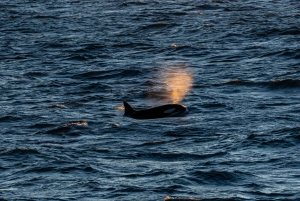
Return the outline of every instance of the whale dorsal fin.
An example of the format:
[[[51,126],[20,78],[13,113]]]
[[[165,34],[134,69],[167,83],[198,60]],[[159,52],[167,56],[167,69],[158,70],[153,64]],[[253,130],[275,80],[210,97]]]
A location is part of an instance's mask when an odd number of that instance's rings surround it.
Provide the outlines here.
[[[123,115],[130,116],[135,113],[135,111],[127,102],[123,101],[123,102],[125,109],[125,114]]]

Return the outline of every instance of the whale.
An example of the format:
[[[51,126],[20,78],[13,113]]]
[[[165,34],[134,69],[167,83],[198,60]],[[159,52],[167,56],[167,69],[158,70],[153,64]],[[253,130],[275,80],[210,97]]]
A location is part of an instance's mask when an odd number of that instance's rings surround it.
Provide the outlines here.
[[[125,101],[123,102],[125,110],[124,116],[127,116],[136,119],[153,119],[157,118],[174,117],[182,116],[188,112],[187,107],[179,104],[168,104],[160,106],[142,110],[136,110],[126,102]]]

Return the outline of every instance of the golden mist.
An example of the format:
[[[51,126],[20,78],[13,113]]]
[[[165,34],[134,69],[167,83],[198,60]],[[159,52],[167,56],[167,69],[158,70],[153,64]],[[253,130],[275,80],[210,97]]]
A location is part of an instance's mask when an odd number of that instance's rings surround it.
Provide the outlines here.
[[[189,91],[191,90],[193,81],[193,77],[191,73],[187,70],[186,66],[182,65],[178,66],[167,66],[163,72],[163,73],[167,87],[169,92],[168,96],[172,103],[177,104],[175,103],[180,103]]]

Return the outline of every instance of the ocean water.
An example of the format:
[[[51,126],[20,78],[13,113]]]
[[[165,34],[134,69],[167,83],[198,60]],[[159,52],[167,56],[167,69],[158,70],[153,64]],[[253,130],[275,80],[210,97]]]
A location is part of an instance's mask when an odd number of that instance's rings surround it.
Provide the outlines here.
[[[162,201],[167,196],[176,196],[206,200],[300,200],[300,13],[300,0],[277,1],[273,0],[246,0],[242,1],[216,0],[121,1],[67,0],[30,1],[0,0],[0,9],[0,200],[129,200]],[[183,69],[192,75],[192,85],[180,102],[189,108],[188,116],[147,120],[136,120],[123,116],[122,101],[127,101],[138,109],[171,103],[170,89],[161,73],[169,69]]]

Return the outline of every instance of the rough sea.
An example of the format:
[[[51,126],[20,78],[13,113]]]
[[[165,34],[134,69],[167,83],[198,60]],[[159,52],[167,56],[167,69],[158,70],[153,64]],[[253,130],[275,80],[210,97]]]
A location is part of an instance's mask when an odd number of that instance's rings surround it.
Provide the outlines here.
[[[124,201],[161,201],[178,196],[187,200],[193,198],[205,201],[300,200],[300,0],[294,0],[142,0],[136,1],[109,0],[0,0],[0,201],[16,200],[41,201],[45,200]],[[191,88],[186,92],[179,103],[187,106],[189,114],[179,117],[145,120],[138,120],[123,116],[122,103],[127,100],[134,108],[141,109],[172,103],[171,89],[162,74],[170,69],[176,74],[184,69],[192,78]]]

